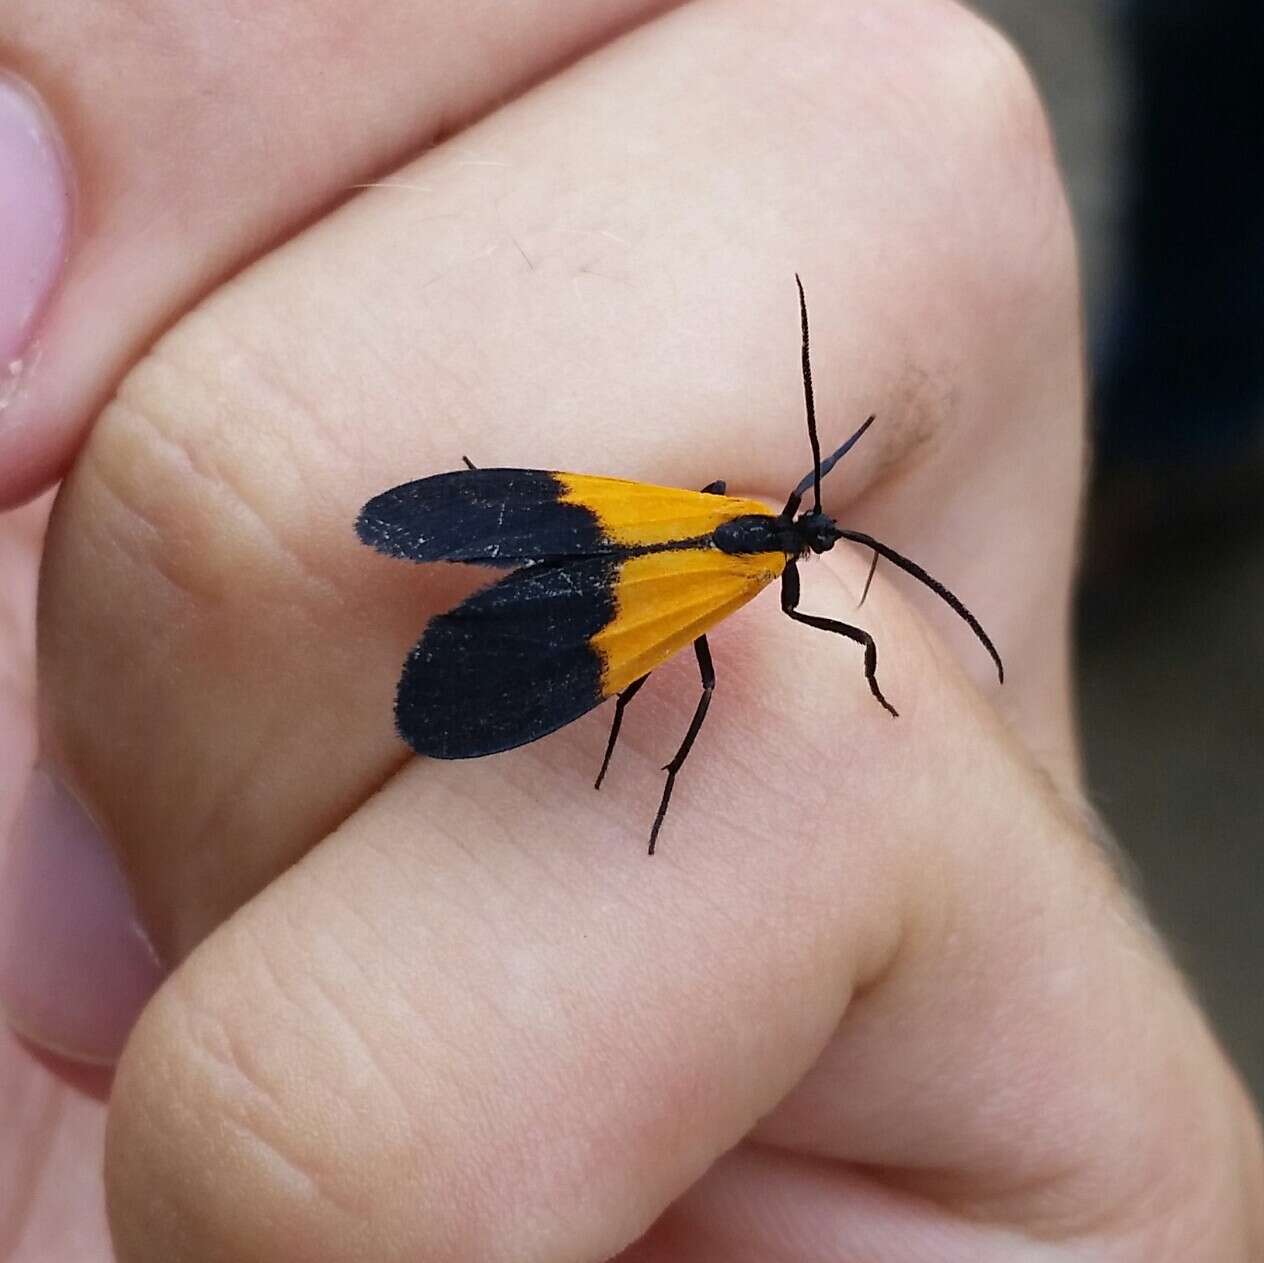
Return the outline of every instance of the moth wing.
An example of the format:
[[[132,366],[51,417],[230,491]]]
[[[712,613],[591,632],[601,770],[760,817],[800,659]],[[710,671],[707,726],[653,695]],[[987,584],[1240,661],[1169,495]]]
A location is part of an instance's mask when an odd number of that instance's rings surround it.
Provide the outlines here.
[[[567,503],[583,504],[596,518],[604,539],[617,549],[664,545],[675,541],[694,540],[711,535],[718,527],[738,517],[752,515],[773,516],[772,510],[758,501],[613,478],[567,473],[554,473]]]
[[[599,556],[524,566],[432,621],[404,664],[397,694],[396,717],[399,734],[416,752],[435,758],[473,758],[518,747],[563,727],[640,678],[748,600],[781,572],[786,558],[780,553],[734,556],[709,548],[665,551],[626,558]]]
[[[387,555],[418,562],[465,562],[509,567],[545,559],[609,554],[636,545],[702,537],[736,516],[770,511],[757,502],[611,478],[523,469],[475,469],[445,473],[400,485],[369,500],[355,523],[361,541]]]
[[[527,565],[472,595],[455,608],[432,619],[405,662],[397,690],[396,721],[399,734],[417,753],[437,758],[470,758],[494,753],[523,745],[573,721],[604,700],[601,659],[590,641],[614,616],[613,582],[619,563],[603,556]]]
[[[711,547],[649,553],[626,559],[620,566],[615,588],[616,616],[593,637],[593,646],[603,660],[603,686],[606,696],[615,695],[655,668],[746,603],[783,572],[787,558],[783,552],[732,555]]]

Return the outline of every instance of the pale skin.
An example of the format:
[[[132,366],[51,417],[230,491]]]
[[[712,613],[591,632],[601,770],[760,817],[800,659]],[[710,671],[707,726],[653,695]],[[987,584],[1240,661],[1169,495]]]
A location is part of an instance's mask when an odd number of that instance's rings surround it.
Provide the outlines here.
[[[291,60],[186,5],[139,4],[113,16],[111,85],[129,84],[132,23],[179,64],[135,92],[105,88],[88,34],[0,14],[22,71],[62,107],[88,210],[40,371],[5,442],[25,457],[12,499],[74,459],[48,534],[40,602],[40,742],[116,844],[155,947],[172,971],[135,1027],[112,1086],[105,1171],[113,1245],[123,1263],[157,1260],[632,1260],[1243,1260],[1264,1251],[1264,1174],[1257,1121],[1233,1071],[1108,856],[1082,797],[1069,694],[1068,606],[1084,453],[1082,353],[1073,238],[1044,119],[1024,70],[997,36],[951,3],[699,3],[676,10],[614,1],[523,7],[520,33],[495,39],[456,4],[382,14],[383,30],[348,29],[341,6],[304,6]],[[914,557],[971,605],[1007,659],[1003,690],[977,643],[930,595],[882,570],[857,613],[869,557],[844,545],[804,569],[803,609],[871,629],[893,720],[870,697],[856,646],[788,622],[769,592],[712,635],[718,691],[651,861],[644,845],[661,778],[697,697],[692,656],[668,665],[636,699],[602,793],[591,791],[609,708],[535,745],[492,759],[447,764],[410,758],[389,723],[393,681],[425,618],[472,589],[476,575],[391,561],[358,545],[351,524],[362,501],[388,486],[460,463],[575,469],[781,500],[806,469],[794,271],[811,303],[818,413],[827,450],[873,411],[880,420],[825,483],[825,511]],[[80,1104],[34,1113],[0,1145],[59,1154],[21,1208],[36,1235],[72,1213],[105,1257],[90,1186],[99,1116]],[[5,628],[14,697],[32,694],[21,580]],[[14,576],[34,570],[38,512],[2,520]],[[21,1092],[59,1090],[12,1043],[3,1064]],[[357,183],[385,184],[322,214]]]

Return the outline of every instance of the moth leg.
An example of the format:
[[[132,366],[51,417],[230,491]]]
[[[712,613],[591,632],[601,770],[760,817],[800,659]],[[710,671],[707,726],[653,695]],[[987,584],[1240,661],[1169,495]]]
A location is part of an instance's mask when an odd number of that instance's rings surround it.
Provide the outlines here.
[[[842,635],[862,645],[865,651],[864,662],[864,672],[872,693],[879,703],[893,716],[898,717],[898,712],[886,699],[881,690],[876,677],[877,652],[876,643],[867,631],[832,619],[801,613],[797,608],[800,597],[800,581],[796,562],[792,560],[787,563],[782,575],[781,603],[783,611],[793,620],[818,629]]]
[[[606,774],[621,727],[624,709],[649,678],[648,674],[635,681],[617,697],[616,706],[608,742],[599,773],[593,787],[599,791]]]
[[[727,487],[726,481],[721,479],[713,481],[700,490],[705,494],[726,495]]]
[[[651,832],[648,853],[652,856],[655,852],[657,838],[664,819],[674,786],[676,776],[683,765],[701,728],[707,713],[715,685],[715,674],[706,637],[701,635],[693,642],[701,674],[702,692],[689,728],[681,745],[673,759],[663,769],[668,775],[660,803]]]
[[[862,593],[861,597],[857,604],[857,608],[862,607],[866,601],[876,570],[879,559],[879,554],[875,551],[872,558],[871,564]]]

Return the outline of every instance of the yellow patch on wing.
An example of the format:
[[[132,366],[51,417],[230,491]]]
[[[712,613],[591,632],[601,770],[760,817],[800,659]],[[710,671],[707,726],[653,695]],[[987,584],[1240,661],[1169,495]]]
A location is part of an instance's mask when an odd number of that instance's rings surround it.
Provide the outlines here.
[[[627,480],[556,472],[554,476],[561,489],[559,500],[584,506],[595,514],[602,529],[611,542],[631,546],[659,544],[700,537],[711,533],[719,526],[738,517],[749,515],[775,516],[768,507],[756,501],[659,486]]]
[[[603,661],[602,691],[606,698],[622,691],[749,600],[781,574],[787,559],[782,552],[734,555],[710,548],[659,552],[631,558],[620,566],[614,588],[616,615],[590,642]]]

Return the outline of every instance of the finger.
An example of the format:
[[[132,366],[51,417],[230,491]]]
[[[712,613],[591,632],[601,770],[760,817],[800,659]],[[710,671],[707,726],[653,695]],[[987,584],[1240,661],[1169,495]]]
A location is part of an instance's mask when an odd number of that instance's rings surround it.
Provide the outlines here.
[[[0,837],[9,827],[24,777],[34,755],[34,720],[35,604],[39,554],[52,497],[0,517],[0,712],[6,719],[0,726]]]
[[[733,487],[784,494],[806,464],[793,267],[810,276],[821,414],[841,429],[885,400],[889,418],[834,476],[835,505],[864,493],[876,519],[912,521],[892,539],[953,580],[1015,661],[1014,708],[1036,711],[1061,663],[1065,597],[1053,584],[1070,553],[1063,532],[1015,530],[1031,551],[997,548],[996,574],[983,573],[991,508],[1012,505],[1017,477],[1036,503],[1069,513],[1079,460],[1072,428],[1048,424],[1031,441],[1045,459],[1013,464],[1013,393],[1027,380],[1033,417],[1075,407],[1077,346],[1040,311],[1040,358],[992,309],[1025,300],[1039,273],[1061,274],[1032,253],[1069,240],[1038,217],[1039,245],[1024,239],[1031,215],[1011,217],[1014,241],[961,224],[950,248],[924,221],[954,212],[959,179],[927,179],[934,154],[951,145],[985,189],[1013,183],[978,121],[978,102],[1015,71],[952,10],[918,6],[923,43],[881,23],[881,36],[806,6],[789,27],[742,6],[715,5],[677,13],[561,76],[420,162],[240,279],[172,333],[126,383],[62,497],[45,570],[43,637],[48,742],[94,816],[120,844],[159,949],[172,961],[333,827],[407,757],[389,722],[395,676],[426,619],[481,581],[450,568],[416,569],[365,552],[350,530],[360,503],[389,484],[454,465],[463,451],[482,463],[606,471],[690,486],[724,473]],[[920,112],[906,118],[885,92],[886,76],[914,70],[953,105],[932,133]],[[926,317],[926,289],[965,294],[969,313],[951,322]],[[963,46],[971,71],[930,49],[942,26]],[[791,41],[779,72],[761,51],[772,38]],[[966,635],[958,643],[983,678],[992,668]],[[988,472],[960,486],[951,471],[975,459]],[[1014,573],[1046,575],[1056,605]],[[851,191],[876,178],[885,190],[881,204]],[[958,447],[987,423],[1002,440]],[[808,57],[818,35],[839,60]],[[910,151],[891,162],[892,134]],[[948,525],[931,528],[932,500]],[[944,539],[961,530],[965,552]],[[1052,378],[1045,354],[1067,371]]]
[[[87,1095],[103,1095],[106,1085],[90,1072],[79,1074],[62,1065],[53,1073],[44,1059],[10,1029],[0,1029],[0,1099],[5,1102],[0,1154],[0,1253],[15,1260],[75,1257],[89,1263],[105,1262],[110,1256],[100,1177],[104,1130],[104,1109]],[[34,608],[38,559],[51,497],[0,516],[0,754],[0,1006],[13,1017],[3,981],[17,973],[22,988],[52,981],[47,958],[57,952],[42,924],[30,945],[22,945],[26,964],[8,950],[15,944],[15,920],[29,908],[15,879],[11,837],[6,841],[35,752],[34,705]],[[70,1020],[82,1021],[82,1013],[76,1009]]]
[[[139,929],[115,856],[79,806],[56,789],[46,770],[32,772],[36,746],[34,680],[36,578],[51,496],[0,517],[0,715],[5,716],[0,728],[0,1010],[9,1025],[42,1048],[88,1063],[113,1065],[136,1013],[158,983],[159,971]],[[102,1096],[108,1083],[99,1075],[89,1081],[79,1074],[75,1082]]]
[[[599,757],[603,725],[595,718],[500,759],[494,780],[479,762],[412,763],[331,837],[206,940],[147,1009],[122,1061],[113,1099],[107,1170],[116,1243],[126,1263],[182,1253],[186,1258],[605,1259],[639,1235],[748,1132],[773,1155],[805,1154],[841,1163],[831,1192],[858,1216],[831,1258],[863,1260],[884,1212],[891,1257],[910,1257],[930,1215],[959,1239],[979,1220],[972,1259],[1012,1259],[1015,1247],[1122,1235],[1156,1183],[1170,1191],[1180,1234],[1242,1222],[1244,1190],[1235,1173],[1192,1179],[1235,1145],[1228,1076],[1201,1024],[1098,859],[991,713],[897,599],[876,593],[871,615],[900,722],[879,710],[844,647],[754,606],[714,645],[720,677],[712,723],[697,746],[653,861],[643,851],[661,764],[692,709],[675,671],[653,682],[628,720],[630,747],[607,794],[585,793],[578,769]],[[849,557],[841,586],[819,570],[812,601],[827,615],[841,616],[864,583],[864,559]],[[853,1187],[855,1168],[922,1210],[901,1237],[891,1207]],[[697,1237],[717,1239],[705,1213]]]
[[[613,0],[565,5],[535,1],[487,12],[457,4],[378,3],[349,22],[341,4],[282,4],[243,18],[225,9],[160,0],[123,6],[17,0],[0,10],[0,39],[9,69],[26,81],[0,79],[0,171],[13,194],[0,211],[0,231],[12,250],[14,275],[0,274],[0,507],[22,501],[64,469],[90,419],[144,346],[214,284],[351,190],[571,57],[660,7],[656,0]]]
[[[72,1258],[83,1263],[109,1263],[113,1259],[104,1212],[100,1173],[105,1125],[105,1108],[53,1077],[11,1031],[0,1029],[0,1094],[5,1102],[4,1128],[0,1138],[0,1218],[6,1259],[16,1263]]]

